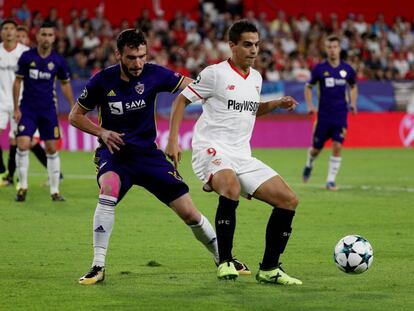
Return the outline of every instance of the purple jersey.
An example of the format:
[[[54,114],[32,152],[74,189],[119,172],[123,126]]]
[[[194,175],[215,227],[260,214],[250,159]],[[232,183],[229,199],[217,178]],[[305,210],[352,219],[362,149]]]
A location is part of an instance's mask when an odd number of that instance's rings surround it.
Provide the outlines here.
[[[46,58],[42,58],[38,53],[37,49],[33,48],[23,53],[18,62],[18,69],[16,72],[16,76],[23,78],[24,84],[23,94],[21,102],[21,106],[22,110],[29,110],[36,111],[48,109],[48,110],[52,110],[56,109],[56,97],[55,82],[56,78],[60,80],[68,81],[70,78],[69,71],[63,57],[53,50]]]
[[[103,70],[90,79],[78,100],[79,105],[86,110],[92,110],[97,106],[101,126],[106,129],[125,134],[122,138],[127,146],[142,148],[155,148],[156,131],[155,114],[155,105],[156,95],[160,92],[176,92],[183,79],[181,75],[161,66],[153,64],[145,64],[142,73],[136,78],[132,79],[128,82],[121,79],[121,74],[120,65],[114,65]]]
[[[357,82],[355,78],[356,74],[353,68],[348,64],[342,61],[340,63],[336,68],[332,67],[327,60],[323,63],[316,65],[312,71],[311,79],[308,83],[311,85],[318,83],[319,89],[319,95],[318,120],[337,118],[340,119],[346,118],[348,110],[348,105],[346,98],[347,85],[353,85]]]

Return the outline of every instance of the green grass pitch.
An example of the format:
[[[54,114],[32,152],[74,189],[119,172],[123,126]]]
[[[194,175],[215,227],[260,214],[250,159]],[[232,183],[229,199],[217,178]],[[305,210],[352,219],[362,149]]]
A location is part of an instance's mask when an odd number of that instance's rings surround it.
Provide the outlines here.
[[[216,269],[209,254],[192,236],[191,231],[166,207],[140,188],[134,188],[117,207],[116,220],[107,257],[106,281],[96,286],[79,286],[77,279],[88,270],[92,259],[92,219],[97,199],[98,189],[95,182],[91,153],[61,153],[62,171],[66,175],[60,189],[68,202],[50,202],[48,187],[42,186],[46,179],[46,171],[31,156],[28,197],[25,203],[14,203],[15,188],[0,188],[0,310],[260,310],[377,310],[414,310],[414,151],[410,149],[344,149],[343,162],[337,181],[341,191],[334,193],[324,189],[329,151],[325,151],[315,163],[314,173],[308,184],[302,184],[301,175],[306,153],[304,149],[281,149],[277,150],[255,150],[254,155],[276,169],[298,194],[300,202],[294,222],[292,237],[281,260],[288,273],[301,279],[304,285],[295,287],[287,287],[258,284],[254,277],[263,252],[265,227],[271,208],[262,203],[242,199],[238,209],[234,253],[237,258],[247,263],[253,271],[253,276],[240,276],[237,281],[217,281]],[[338,270],[333,261],[333,249],[338,239],[349,234],[360,234],[369,240],[375,250],[372,268],[362,275],[348,275]],[[197,206],[213,222],[217,199],[216,195],[202,192],[200,183],[191,171],[189,153],[185,153],[179,170],[190,186],[190,191]],[[149,261],[156,261],[161,266],[149,266]]]

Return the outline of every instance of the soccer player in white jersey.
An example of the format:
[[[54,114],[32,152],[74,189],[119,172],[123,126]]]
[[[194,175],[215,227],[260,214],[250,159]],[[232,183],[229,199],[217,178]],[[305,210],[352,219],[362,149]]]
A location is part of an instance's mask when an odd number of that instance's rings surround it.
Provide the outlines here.
[[[256,277],[258,282],[288,285],[302,284],[301,281],[286,274],[280,266],[279,259],[285,248],[291,232],[291,225],[298,201],[297,197],[282,178],[271,168],[259,160],[251,156],[250,140],[256,117],[270,112],[277,108],[293,110],[298,103],[289,96],[266,102],[260,102],[260,95],[262,84],[262,78],[258,72],[251,67],[258,53],[259,36],[255,25],[243,19],[233,24],[229,30],[229,44],[233,54],[230,59],[204,69],[193,83],[186,87],[173,103],[170,127],[170,135],[166,152],[177,167],[181,157],[181,151],[178,145],[178,131],[187,104],[202,99],[203,111],[194,128],[192,161],[194,173],[204,182],[204,190],[216,192],[219,196],[219,201],[215,221],[220,261],[217,273],[218,279],[235,279],[239,275],[232,262],[233,237],[236,224],[236,211],[240,195],[264,201],[273,207],[266,229],[266,244],[263,259]]]
[[[28,50],[29,48],[17,41],[17,23],[13,20],[4,20],[0,25],[2,43],[0,43],[0,135],[6,128],[8,123],[10,122],[10,129],[9,136],[10,144],[15,146],[15,140],[14,131],[16,128],[16,124],[13,118],[13,95],[12,93],[13,83],[15,79],[15,72],[17,69],[17,62],[23,52]],[[1,145],[0,147],[0,174],[5,174],[6,170],[3,160]]]

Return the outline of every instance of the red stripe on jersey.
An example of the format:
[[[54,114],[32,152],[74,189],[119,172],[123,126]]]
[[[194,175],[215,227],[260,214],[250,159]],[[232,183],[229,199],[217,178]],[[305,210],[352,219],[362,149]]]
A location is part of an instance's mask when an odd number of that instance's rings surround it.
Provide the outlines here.
[[[204,99],[203,98],[199,93],[198,95],[198,91],[197,93],[189,84],[188,87],[194,94],[195,92],[195,95],[199,97],[200,99]]]
[[[250,72],[250,68],[249,71],[249,72],[245,73],[247,74],[242,73],[234,64],[234,62],[230,59],[228,59],[228,62],[231,68],[243,78],[243,79],[247,79],[248,75],[249,77]]]

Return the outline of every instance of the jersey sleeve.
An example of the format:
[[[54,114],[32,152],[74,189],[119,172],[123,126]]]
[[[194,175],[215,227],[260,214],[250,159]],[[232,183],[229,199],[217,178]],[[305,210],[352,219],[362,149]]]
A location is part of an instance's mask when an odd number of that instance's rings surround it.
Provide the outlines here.
[[[99,79],[97,75],[96,75],[90,79],[84,88],[81,94],[78,98],[77,101],[80,106],[84,109],[90,111],[94,110],[94,109],[101,100],[100,99],[100,94],[102,94],[101,87],[99,81]]]
[[[181,94],[185,97],[192,102],[197,101],[201,99],[206,99],[210,97],[214,94],[215,86],[215,72],[214,67],[210,66],[201,71],[197,78],[183,90]]]
[[[307,84],[312,86],[316,84],[319,80],[319,66],[317,65],[312,69],[311,74],[311,78],[307,83]]]
[[[57,78],[62,81],[69,81],[70,79],[70,73],[67,65],[64,59],[62,58],[60,58],[60,60],[57,72]]]
[[[18,65],[17,69],[15,73],[17,77],[24,78],[22,77],[28,76],[29,68],[29,63],[25,53],[23,53],[19,59],[18,61]]]
[[[159,87],[160,87],[159,91],[162,92],[168,92],[173,93],[177,91],[182,82],[184,78],[184,76],[180,75],[180,74],[169,69],[161,66],[157,66],[157,77],[158,81],[160,81]]]
[[[352,86],[356,84],[356,73],[354,69],[350,66],[349,65],[350,70],[349,71],[349,75],[347,80],[348,84]]]

